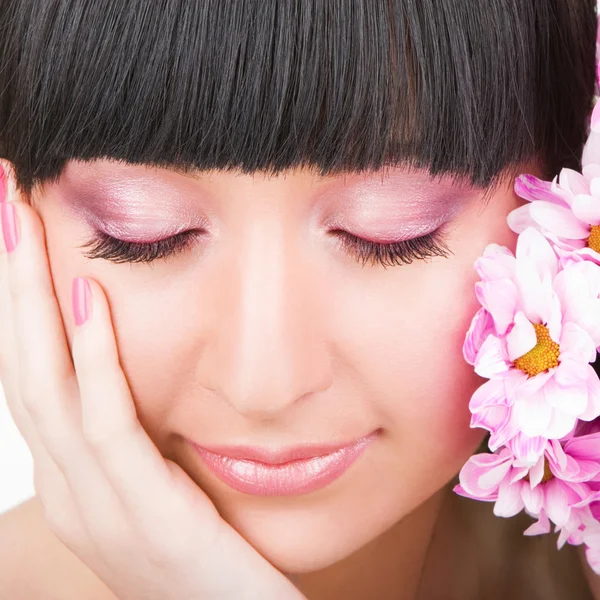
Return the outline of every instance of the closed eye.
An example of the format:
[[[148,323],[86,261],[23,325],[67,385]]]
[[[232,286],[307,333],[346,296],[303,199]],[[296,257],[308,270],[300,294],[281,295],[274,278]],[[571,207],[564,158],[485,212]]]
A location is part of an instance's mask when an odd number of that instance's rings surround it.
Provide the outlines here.
[[[199,230],[187,230],[167,238],[149,243],[143,243],[131,242],[115,238],[101,231],[96,231],[92,239],[80,246],[81,249],[89,249],[85,256],[91,259],[104,259],[116,263],[151,263],[158,260],[173,257],[184,252],[204,233]]]
[[[392,243],[380,243],[358,237],[344,230],[337,229],[328,232],[338,239],[338,249],[351,256],[364,266],[368,263],[385,267],[410,264],[415,261],[435,257],[448,257],[451,253],[445,243],[444,237],[440,229],[423,236]],[[200,230],[188,230],[164,239],[148,243],[131,242],[115,238],[101,231],[97,231],[89,241],[79,247],[88,250],[84,255],[91,259],[103,259],[116,263],[151,263],[158,260],[170,258],[182,253],[191,247],[204,233]]]
[[[445,242],[441,229],[420,237],[391,243],[380,243],[358,237],[344,230],[333,230],[329,232],[338,238],[340,249],[351,255],[364,266],[369,262],[373,265],[379,264],[384,267],[411,264],[413,261],[436,257],[447,257],[452,254]]]

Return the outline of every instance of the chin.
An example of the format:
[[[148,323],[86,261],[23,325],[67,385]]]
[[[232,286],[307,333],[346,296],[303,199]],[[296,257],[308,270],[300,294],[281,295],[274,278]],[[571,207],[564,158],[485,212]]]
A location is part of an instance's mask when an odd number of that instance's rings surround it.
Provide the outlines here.
[[[235,523],[231,523],[248,542],[263,556],[279,570],[288,574],[301,574],[320,570],[339,562],[370,541],[373,536],[372,528],[351,520],[337,520],[324,513],[283,511],[280,515],[267,512],[262,520],[257,514],[249,518],[240,515]]]
[[[221,515],[263,556],[281,572],[292,575],[318,571],[345,559],[387,530],[409,513],[411,509],[403,510],[402,501],[388,497],[386,501],[375,502],[376,496],[356,493],[351,499],[347,495],[340,503],[340,498],[332,495],[330,502],[314,497],[313,501],[291,502],[289,498],[273,498],[271,503],[257,502],[246,496],[247,502],[241,502],[239,496],[219,508]]]

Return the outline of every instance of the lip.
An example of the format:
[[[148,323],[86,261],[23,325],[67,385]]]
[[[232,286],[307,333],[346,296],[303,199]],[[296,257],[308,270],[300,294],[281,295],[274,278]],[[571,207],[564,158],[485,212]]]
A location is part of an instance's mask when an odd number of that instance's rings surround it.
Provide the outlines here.
[[[244,446],[217,446],[205,447],[191,442],[193,447],[209,470],[221,480],[235,490],[254,495],[269,496],[283,496],[304,494],[312,492],[327,486],[346,472],[372,442],[378,438],[381,431],[377,430],[355,441],[333,445],[305,445],[282,449],[268,449]]]

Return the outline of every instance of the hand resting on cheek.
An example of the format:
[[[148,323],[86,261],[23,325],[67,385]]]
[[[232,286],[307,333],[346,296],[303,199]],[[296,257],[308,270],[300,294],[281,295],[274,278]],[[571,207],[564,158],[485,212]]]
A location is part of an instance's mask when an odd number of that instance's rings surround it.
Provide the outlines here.
[[[139,422],[126,378],[121,368],[107,299],[97,281],[79,278],[73,281],[73,314],[63,316],[74,319],[76,325],[70,351],[49,268],[42,221],[33,207],[19,194],[10,171],[6,167],[0,207],[3,238],[0,249],[0,377],[3,381],[10,413],[33,454],[35,488],[53,532],[122,600],[163,600],[167,598],[217,600],[255,598],[279,600],[300,600],[305,597],[275,568],[221,518],[211,501],[177,464],[163,457]]]

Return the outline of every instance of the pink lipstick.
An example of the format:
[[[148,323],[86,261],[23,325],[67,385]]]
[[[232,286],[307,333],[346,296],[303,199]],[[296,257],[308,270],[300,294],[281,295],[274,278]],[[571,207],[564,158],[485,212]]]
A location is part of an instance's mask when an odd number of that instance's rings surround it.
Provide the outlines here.
[[[249,494],[267,496],[282,496],[306,494],[327,486],[346,472],[365,450],[379,435],[378,430],[366,436],[350,443],[334,446],[302,446],[278,451],[274,451],[257,448],[236,446],[206,448],[191,442],[204,463],[212,473],[235,490]]]

